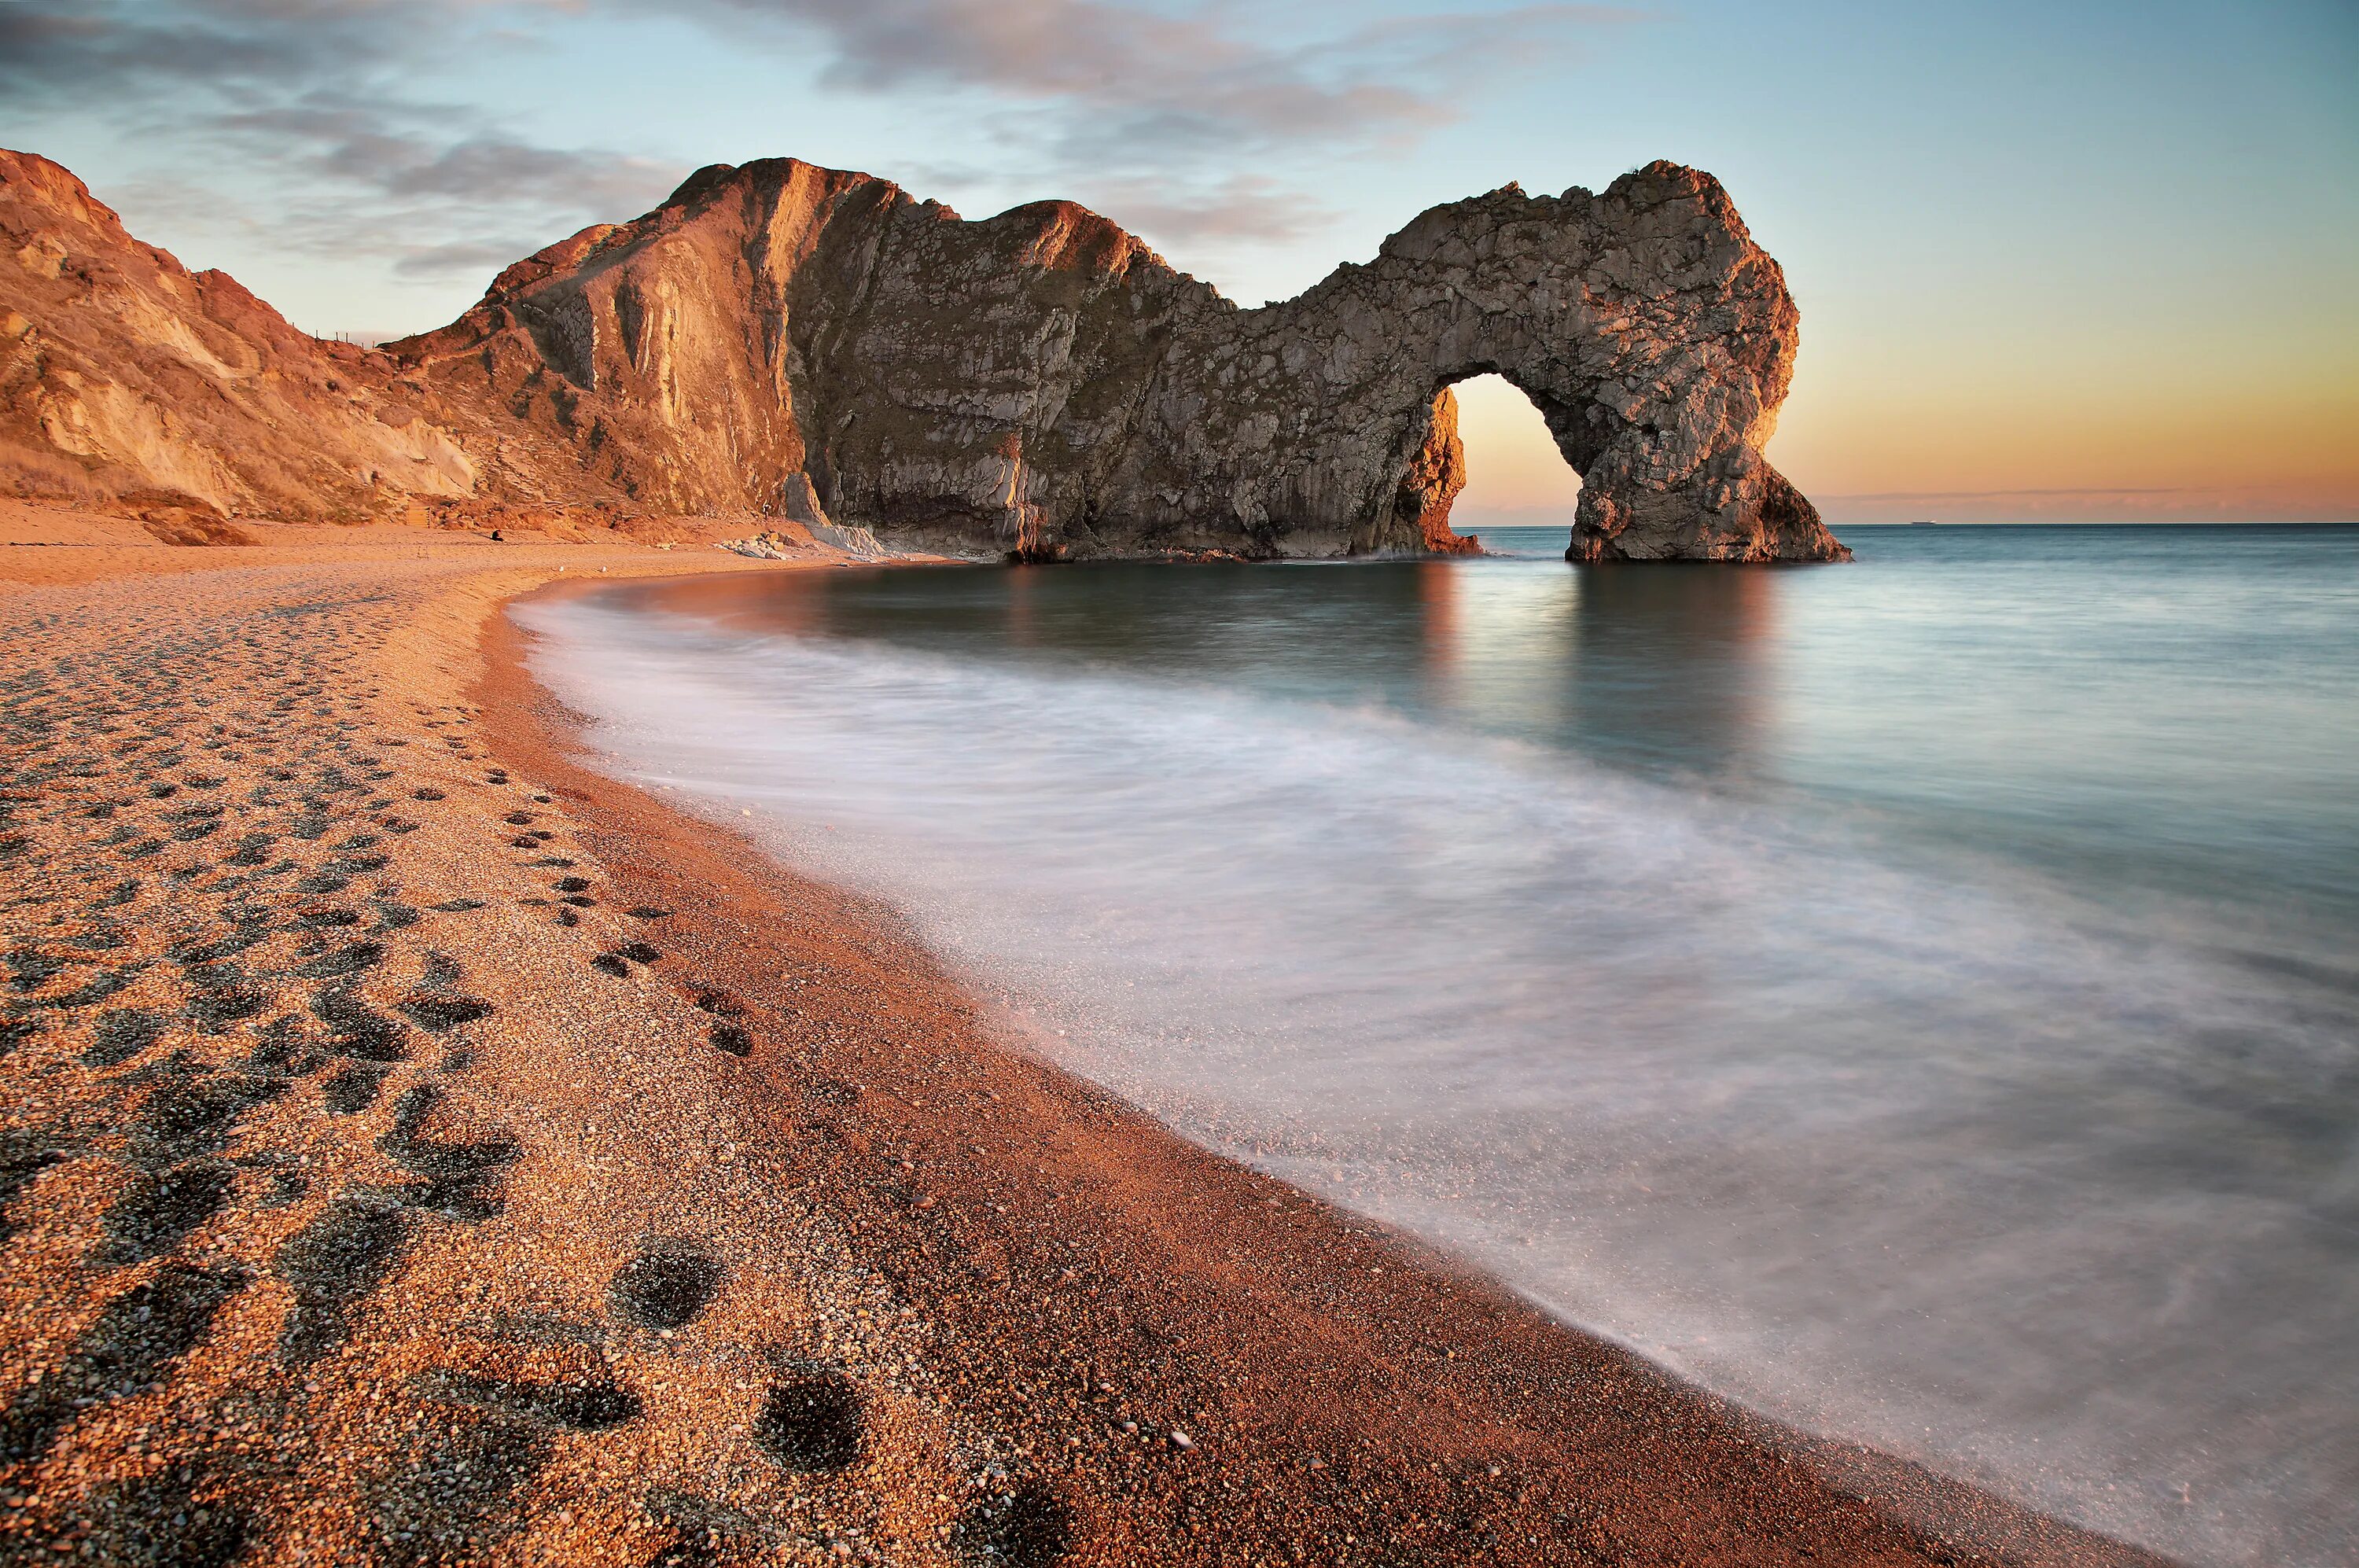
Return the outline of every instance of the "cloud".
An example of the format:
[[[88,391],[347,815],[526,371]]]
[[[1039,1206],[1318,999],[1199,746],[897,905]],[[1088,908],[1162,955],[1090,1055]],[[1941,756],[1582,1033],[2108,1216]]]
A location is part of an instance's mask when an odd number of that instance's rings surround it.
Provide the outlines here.
[[[766,30],[821,43],[821,82],[839,90],[892,94],[913,87],[966,90],[1056,109],[1066,138],[1105,151],[1109,139],[1174,147],[1277,141],[1348,141],[1408,136],[1457,118],[1459,96],[1488,75],[1557,57],[1582,35],[1636,16],[1623,8],[1560,3],[1388,18],[1287,43],[1273,40],[1268,24],[1220,7],[1179,14],[1092,0],[0,0],[0,88],[20,96],[80,97],[176,81],[234,100],[312,96],[386,76],[385,66],[429,67],[466,32],[526,43],[591,14],[624,18],[698,16],[729,47],[758,46]]]
[[[109,106],[118,129],[147,120],[170,166],[123,182],[147,213],[176,214],[195,229],[237,228],[285,252],[383,258],[397,278],[422,281],[475,267],[488,273],[595,218],[627,218],[653,204],[686,173],[686,166],[605,147],[548,146],[512,133],[488,106],[437,100],[405,83],[429,79],[439,54],[465,43],[493,10],[549,19],[548,6],[488,6],[465,0],[127,0],[68,6],[34,0],[0,0],[0,100],[28,108]],[[261,176],[272,188],[265,216],[252,215],[206,177],[206,166]],[[176,197],[168,192],[176,177],[190,188]],[[517,234],[541,236],[517,247]]]
[[[908,98],[962,118],[967,163],[983,173],[963,189],[1082,198],[1158,242],[1267,247],[1303,239],[1335,216],[1309,191],[1330,159],[1410,143],[1458,117],[1460,103],[1498,74],[1560,59],[1586,33],[1627,18],[1620,9],[1557,3],[1359,21],[1347,10],[1326,28],[1215,0],[1193,8],[1073,0],[0,0],[0,105],[147,127],[156,166],[110,182],[156,191],[185,179],[192,195],[172,210],[268,235],[272,245],[323,255],[383,256],[397,278],[421,281],[482,264],[522,233],[555,239],[592,221],[624,221],[655,203],[687,170],[642,148],[552,145],[518,132],[492,103],[443,101],[433,93],[451,60],[536,49],[578,26],[686,18],[708,30],[716,47],[814,63],[823,91]],[[261,214],[239,217],[232,191],[261,182],[271,190]]]
[[[392,193],[500,201],[527,191],[543,202],[611,211],[626,202],[633,212],[675,186],[689,170],[680,165],[597,149],[552,148],[494,136],[478,136],[436,150],[417,145],[378,150],[379,159],[368,175]]]
[[[485,241],[461,241],[408,249],[396,260],[392,268],[397,276],[412,278],[439,278],[458,275],[495,275],[517,259],[533,253],[543,243],[515,238]]]
[[[34,0],[0,0],[0,89],[19,99],[120,92],[177,82],[235,93],[274,81],[287,82],[376,60],[399,49],[402,37],[388,6],[350,5],[299,0],[276,5],[215,0],[144,4],[130,0],[59,7]]]
[[[1321,29],[1316,7],[1284,12],[1218,3],[1179,11],[1089,0],[690,0],[694,15],[741,41],[765,33],[824,60],[820,82],[832,91],[937,99],[965,118],[967,138],[997,151],[981,179],[940,181],[938,191],[1010,191],[1080,199],[1163,247],[1187,246],[1191,267],[1296,243],[1330,227],[1339,215],[1315,194],[1335,162],[1375,152],[1397,153],[1462,116],[1463,103],[1507,77],[1564,61],[1584,39],[1639,15],[1623,7],[1553,3],[1356,21],[1349,5],[1336,7],[1343,19]]]
[[[1334,219],[1332,210],[1277,180],[1260,175],[1234,174],[1204,187],[1180,188],[1163,181],[1135,180],[1093,182],[1082,192],[1089,204],[1129,228],[1156,241],[1246,241],[1280,244],[1320,231]]]
[[[917,86],[960,88],[1056,108],[1063,149],[1093,158],[1154,152],[1165,159],[1197,149],[1407,139],[1458,118],[1458,96],[1489,73],[1555,57],[1584,32],[1631,18],[1624,8],[1565,4],[1530,5],[1500,11],[1395,17],[1289,44],[1273,41],[1266,12],[1245,26],[1226,8],[1175,15],[1089,0],[701,0],[704,11],[816,33],[829,50],[821,82],[842,89],[888,93]]]

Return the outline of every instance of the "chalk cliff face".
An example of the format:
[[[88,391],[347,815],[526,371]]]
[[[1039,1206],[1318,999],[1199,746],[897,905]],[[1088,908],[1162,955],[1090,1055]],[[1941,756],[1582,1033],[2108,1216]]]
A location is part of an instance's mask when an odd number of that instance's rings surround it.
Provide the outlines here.
[[[36,328],[107,374],[111,396],[167,422],[193,397],[229,439],[193,443],[103,420],[103,440],[22,411],[64,400],[52,350],[27,396],[21,355],[0,363],[11,444],[77,458],[85,474],[149,474],[229,508],[269,506],[307,484],[352,497],[460,493],[494,501],[602,503],[658,512],[785,513],[815,500],[837,519],[913,542],[1060,558],[1210,549],[1262,556],[1462,550],[1448,511],[1465,477],[1450,384],[1486,370],[1504,374],[1535,399],[1583,484],[1572,553],[1592,559],[1828,560],[1846,553],[1761,453],[1792,370],[1798,318],[1780,275],[1711,177],[1664,163],[1625,176],[1603,193],[1527,198],[1513,188],[1423,213],[1364,266],[1345,266],[1300,298],[1247,311],[1172,268],[1109,221],[1069,203],[1038,203],[971,223],[884,180],[782,159],[702,170],[645,218],[587,230],[509,268],[459,322],[369,354],[311,343],[243,293],[232,312],[168,257],[137,245],[56,166],[21,158],[0,168],[0,218],[15,244],[35,183],[55,209],[95,208],[78,241],[146,289],[43,297]],[[200,317],[245,346],[263,370],[187,351]],[[294,406],[333,410],[311,433],[310,462],[280,459]],[[96,343],[112,332],[142,350],[115,366]]]
[[[303,517],[375,515],[407,495],[464,495],[476,485],[477,465],[449,431],[423,412],[424,387],[402,387],[386,361],[353,345],[323,342],[298,331],[224,273],[190,271],[167,253],[140,243],[63,168],[33,156],[0,151],[0,486],[142,513],[238,512]]]

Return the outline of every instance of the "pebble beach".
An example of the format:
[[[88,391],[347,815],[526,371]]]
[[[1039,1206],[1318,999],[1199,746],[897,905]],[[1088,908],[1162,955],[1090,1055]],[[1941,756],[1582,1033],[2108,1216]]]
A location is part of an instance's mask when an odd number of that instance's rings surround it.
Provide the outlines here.
[[[506,604],[616,576],[832,568],[831,553],[763,563],[715,551],[400,528],[255,527],[254,546],[171,547],[113,519],[12,504],[0,573],[0,1561],[147,1563],[2130,1563],[2154,1561],[1897,1464],[1782,1432],[1555,1322],[1425,1247],[1181,1142],[1137,1112],[1008,1045],[890,909],[793,876],[737,838],[588,768],[563,708],[530,681]]]

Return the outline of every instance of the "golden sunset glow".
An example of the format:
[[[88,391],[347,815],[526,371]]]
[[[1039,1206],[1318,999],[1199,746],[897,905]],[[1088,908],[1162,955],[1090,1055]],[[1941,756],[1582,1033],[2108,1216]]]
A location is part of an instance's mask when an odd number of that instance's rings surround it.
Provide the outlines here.
[[[1474,532],[1486,525],[1569,523],[1579,492],[1579,482],[1556,446],[1542,417],[1526,396],[1498,376],[1484,376],[1459,384],[1453,388],[1460,404],[1460,432],[1468,458],[1468,481],[1452,511],[1458,528]]]
[[[1049,198],[1082,202],[1245,307],[1298,295],[1431,205],[1516,181],[1530,193],[1598,189],[1657,158],[1712,171],[1783,272],[1802,320],[1795,379],[1768,455],[1830,520],[2359,519],[2359,27],[2348,5],[1910,8],[1640,4],[1610,7],[1324,0],[1250,9],[1126,0],[938,0],[705,7],[406,0],[259,8],[215,0],[25,0],[0,58],[15,145],[71,166],[140,234],[196,267],[223,267],[306,330],[373,341],[435,328],[468,308],[502,267],[590,223],[627,222],[702,164],[781,155],[876,173],[976,218]],[[1469,528],[1569,512],[1578,491],[1535,414],[1509,387],[1483,377],[1460,387],[1470,481],[1455,514]],[[1780,111],[1765,116],[1748,93],[1705,94],[1660,113],[1667,61],[1690,79],[1775,82]],[[174,136],[125,119],[125,103],[147,103]]]
[[[2111,376],[2102,368],[2013,387],[1988,378],[1844,377],[1840,367],[1815,366],[1799,381],[1767,454],[1836,524],[1935,517],[1954,521],[2340,520],[2359,516],[2359,376],[2297,361],[2278,378],[2256,374],[2243,386]],[[1457,386],[1470,478],[1454,514],[1464,528],[1569,520],[1579,486],[1530,401],[1499,376],[1483,376]]]

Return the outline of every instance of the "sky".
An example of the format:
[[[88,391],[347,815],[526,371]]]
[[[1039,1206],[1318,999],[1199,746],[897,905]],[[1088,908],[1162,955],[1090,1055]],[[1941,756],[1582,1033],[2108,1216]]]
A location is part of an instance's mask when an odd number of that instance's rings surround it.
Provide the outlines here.
[[[1247,304],[1297,293],[1430,205],[1517,181],[1533,192],[1592,187],[1658,157],[1713,171],[1785,272],[1803,314],[1799,370],[1768,454],[1834,521],[2359,519],[2359,8],[2349,0],[2012,4],[1559,4],[1539,0],[0,0],[0,142],[70,166],[141,235],[195,267],[224,267],[308,330],[384,337],[438,325],[462,312],[502,266],[589,223],[636,216],[699,165],[784,155],[884,175],[974,218],[1049,196],[1081,200],[1143,235],[1171,262]],[[1494,380],[1461,387],[1471,473],[1461,524],[1555,520],[1577,487],[1521,394]]]

